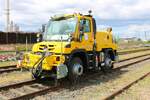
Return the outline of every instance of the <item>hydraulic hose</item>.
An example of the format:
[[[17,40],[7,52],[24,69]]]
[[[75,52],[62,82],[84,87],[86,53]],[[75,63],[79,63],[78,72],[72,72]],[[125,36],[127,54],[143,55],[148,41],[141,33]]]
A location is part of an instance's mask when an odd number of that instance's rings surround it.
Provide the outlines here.
[[[41,76],[42,73],[42,65],[41,65],[43,60],[44,60],[45,57],[45,54],[42,55],[42,57],[33,65],[32,70],[31,70],[32,74],[34,77],[38,77]],[[36,65],[37,65],[37,66]],[[36,66],[36,67],[35,66]],[[37,75],[36,74],[37,74]],[[36,76],[35,76],[36,75]]]

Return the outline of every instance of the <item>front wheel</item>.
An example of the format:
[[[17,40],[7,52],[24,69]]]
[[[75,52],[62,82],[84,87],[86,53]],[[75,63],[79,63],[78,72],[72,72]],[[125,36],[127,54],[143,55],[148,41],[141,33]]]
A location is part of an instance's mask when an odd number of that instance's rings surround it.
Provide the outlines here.
[[[80,78],[83,73],[83,65],[82,60],[78,57],[74,57],[76,58],[73,58],[69,64],[68,69],[68,77],[72,84],[77,84]]]

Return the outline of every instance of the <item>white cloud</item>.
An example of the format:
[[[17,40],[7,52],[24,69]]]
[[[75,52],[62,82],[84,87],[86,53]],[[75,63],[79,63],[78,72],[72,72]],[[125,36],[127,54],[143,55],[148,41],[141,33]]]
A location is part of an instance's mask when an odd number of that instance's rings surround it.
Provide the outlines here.
[[[150,24],[145,24],[141,25],[129,25],[128,28],[128,32],[150,32]]]
[[[30,31],[34,30],[34,31],[41,26],[42,23],[46,23],[50,17],[51,16],[55,14],[72,13],[76,12],[87,13],[87,12],[89,9],[93,10],[93,15],[98,19],[104,20],[102,19],[109,20],[131,20],[135,19],[140,20],[146,19],[144,20],[150,20],[150,13],[148,13],[150,8],[150,0],[10,0],[12,5],[11,6],[11,19],[16,23],[26,25],[21,27],[26,31]],[[0,23],[3,23],[2,25],[4,26],[4,19],[5,21],[4,14],[4,1],[6,0],[0,0]],[[110,26],[108,25],[102,25],[100,24],[102,23],[97,23],[99,24],[102,26]],[[0,29],[2,29],[1,26]]]
[[[148,14],[148,12],[150,8],[150,0],[137,0],[139,1],[135,2],[135,4],[128,6],[124,6],[122,7],[120,12],[121,12],[122,15],[121,15],[123,18],[132,19],[140,19],[149,18],[150,14],[149,12]],[[124,17],[123,16],[124,14]]]
[[[107,25],[97,25],[97,31],[106,31],[107,29],[108,28],[112,26]]]

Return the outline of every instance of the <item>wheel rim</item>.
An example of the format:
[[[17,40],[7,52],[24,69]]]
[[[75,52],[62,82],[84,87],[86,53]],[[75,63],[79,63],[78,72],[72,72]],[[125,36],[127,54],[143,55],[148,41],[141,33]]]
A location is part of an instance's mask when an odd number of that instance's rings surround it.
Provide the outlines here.
[[[112,60],[110,58],[106,58],[105,64],[107,68],[111,68],[112,66]]]
[[[74,64],[73,67],[73,73],[78,76],[81,76],[83,73],[83,66],[80,64]]]

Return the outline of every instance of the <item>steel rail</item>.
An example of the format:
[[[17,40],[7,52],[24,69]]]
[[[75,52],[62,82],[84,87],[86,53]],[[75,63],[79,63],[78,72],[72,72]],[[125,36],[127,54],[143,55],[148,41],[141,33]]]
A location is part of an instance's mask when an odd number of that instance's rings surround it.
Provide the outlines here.
[[[5,73],[11,72],[14,71],[19,71],[21,69],[19,68],[12,68],[10,69],[0,70],[0,74]]]
[[[145,49],[134,50],[128,51],[118,51],[118,54],[121,55],[129,54],[134,53],[141,52],[142,51],[146,51],[150,50],[150,48],[147,48]]]
[[[61,89],[61,86],[53,86],[51,87],[50,87],[40,90],[30,93],[22,95],[17,97],[11,98],[9,99],[8,97],[8,100],[20,100],[34,97],[40,95],[44,94],[48,92],[53,92],[58,90]],[[22,86],[27,85],[33,84],[41,80],[27,80],[27,81],[16,83],[4,86],[0,87],[0,91],[4,90],[8,90],[14,88],[12,89],[17,88],[18,88]],[[45,78],[41,79],[42,80]]]
[[[5,86],[0,87],[0,91],[3,90],[5,90],[18,87],[25,85],[31,84],[37,82],[37,80],[27,80],[25,81],[16,83],[7,85]]]
[[[17,71],[21,69],[19,68],[17,68],[16,65],[11,65],[9,66],[4,66],[0,67],[0,74],[3,73],[8,72]]]
[[[132,62],[118,67],[116,68],[114,68],[114,70],[118,70],[119,69],[120,71],[121,68],[125,68],[132,65],[145,61],[150,59],[150,57],[148,57],[146,58]]]
[[[57,91],[62,87],[56,86],[51,86],[53,87],[49,87],[45,89],[44,89],[34,92],[20,96],[9,99],[7,100],[23,100],[32,98],[36,96],[38,96],[44,94],[48,92],[52,92]]]
[[[9,65],[11,66],[6,66],[0,67],[0,69],[3,69],[14,68],[17,66],[15,65]]]
[[[118,61],[118,63],[130,60],[142,57],[150,55],[150,54],[145,54],[141,55],[129,58],[121,60]]]

